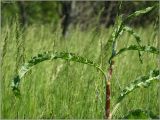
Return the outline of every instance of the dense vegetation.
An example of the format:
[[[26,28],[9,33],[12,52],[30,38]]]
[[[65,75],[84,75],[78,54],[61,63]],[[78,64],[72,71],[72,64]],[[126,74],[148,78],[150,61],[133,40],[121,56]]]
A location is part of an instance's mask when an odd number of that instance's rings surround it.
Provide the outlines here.
[[[157,57],[159,53],[158,44],[158,37],[157,28],[154,23],[145,27],[131,28],[126,26],[127,22],[138,16],[142,15],[151,11],[157,7],[149,7],[143,10],[138,11],[124,18],[120,15],[116,16],[115,26],[107,29],[102,27],[97,30],[97,28],[88,28],[85,32],[81,31],[79,26],[70,30],[68,35],[64,38],[61,33],[61,29],[58,24],[53,32],[51,26],[43,25],[30,25],[23,30],[18,22],[12,22],[12,24],[5,24],[2,28],[2,36],[3,40],[0,45],[3,51],[2,56],[1,68],[2,68],[2,118],[105,118],[158,118],[158,90],[157,83],[159,79],[159,74]],[[10,88],[11,84],[12,89],[15,94],[13,94]],[[23,79],[20,86],[20,79]],[[30,58],[32,56],[38,54],[37,56]],[[50,62],[40,62],[48,60]],[[109,114],[105,112],[109,109]],[[109,85],[109,88],[106,90]]]

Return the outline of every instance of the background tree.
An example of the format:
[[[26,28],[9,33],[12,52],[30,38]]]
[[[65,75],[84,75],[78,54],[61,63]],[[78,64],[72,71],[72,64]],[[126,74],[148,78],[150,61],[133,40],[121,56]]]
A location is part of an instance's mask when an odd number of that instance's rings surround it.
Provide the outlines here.
[[[20,14],[20,20],[23,26],[24,25],[27,23],[27,14],[25,8],[25,2],[23,1],[18,1],[17,3],[19,8]]]
[[[61,15],[62,23],[61,22],[62,26],[62,34],[65,35],[67,31],[67,29],[69,25],[70,21],[71,7],[72,2],[68,1],[62,1],[61,3],[62,7],[62,11]]]
[[[68,29],[69,25],[76,26],[74,25],[78,25],[83,29],[81,30],[85,29],[90,26],[93,27],[103,26],[108,27],[114,23],[119,2],[113,1],[42,1],[31,1],[17,1],[9,2],[1,1],[2,3],[2,19],[2,25],[7,21],[13,21],[10,19],[12,19],[17,15],[15,14],[19,14],[20,18],[22,24],[51,24],[56,27],[52,29],[56,28],[57,23],[61,23],[62,29],[62,34],[65,35]],[[146,7],[158,3],[158,1],[142,1],[136,2],[132,1],[126,2],[128,1],[124,2],[123,1],[121,13],[125,15],[127,15],[138,9],[141,9]],[[128,24],[132,26],[137,26],[142,25],[144,26],[154,22],[158,15],[158,11],[154,11],[152,12],[137,18]]]

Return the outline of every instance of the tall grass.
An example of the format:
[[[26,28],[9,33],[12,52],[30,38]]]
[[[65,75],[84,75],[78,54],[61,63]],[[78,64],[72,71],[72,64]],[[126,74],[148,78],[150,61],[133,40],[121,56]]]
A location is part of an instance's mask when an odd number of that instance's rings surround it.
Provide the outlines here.
[[[1,46],[3,46],[5,54],[3,57],[2,73],[4,76],[1,82],[3,87],[2,102],[2,118],[95,118],[103,118],[105,102],[105,84],[101,75],[97,70],[92,67],[75,63],[69,61],[57,60],[53,62],[47,62],[41,63],[30,71],[21,83],[21,97],[17,98],[14,96],[10,88],[11,80],[13,77],[15,72],[17,61],[17,56],[19,56],[17,42],[17,36],[16,31],[17,25],[14,24],[10,26],[7,23],[2,29],[2,39]],[[61,33],[59,28],[53,32],[51,27],[40,25],[42,26],[32,25],[25,29],[22,34],[19,34],[19,41],[25,41],[25,44],[23,43],[21,48],[25,48],[25,53],[21,51],[21,55],[26,57],[25,58],[26,63],[30,58],[38,53],[42,53],[45,51],[61,51],[72,52],[82,56],[86,56],[96,62],[101,64],[105,61],[99,60],[102,56],[102,46],[106,44],[113,29],[112,27],[108,29],[101,28],[98,34],[96,34],[95,29],[90,29],[82,32],[78,27],[70,30],[69,35],[65,38],[61,37]],[[150,69],[154,69],[158,66],[157,59],[157,55],[149,55],[146,53],[142,53],[143,65],[138,61],[137,52],[124,52],[123,55],[119,55],[119,57],[114,58],[116,62],[114,67],[114,71],[112,77],[113,81],[111,83],[111,93],[112,97],[111,106],[115,103],[120,91],[128,84],[130,83],[133,78],[137,78],[138,76],[147,74]],[[122,117],[126,112],[135,108],[139,108],[153,111],[154,113],[158,114],[158,88],[156,84],[152,84],[149,89],[140,89],[130,94],[124,101],[114,116],[115,118]],[[151,25],[145,28],[137,28],[136,32],[140,34],[142,39],[142,44],[145,45],[158,46],[158,39],[152,37],[147,33],[155,34],[154,27]],[[136,44],[135,38],[127,34],[126,34],[120,37],[117,49],[119,49],[131,44]],[[148,97],[153,100],[148,101]],[[20,61],[19,66],[23,65]]]

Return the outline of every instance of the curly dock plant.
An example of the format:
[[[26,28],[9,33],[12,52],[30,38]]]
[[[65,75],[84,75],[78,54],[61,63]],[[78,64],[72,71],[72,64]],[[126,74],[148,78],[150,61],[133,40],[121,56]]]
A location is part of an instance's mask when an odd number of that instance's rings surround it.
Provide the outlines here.
[[[116,21],[114,26],[114,30],[110,38],[105,46],[105,53],[106,53],[111,50],[109,61],[108,59],[109,67],[107,73],[107,75],[104,71],[100,66],[100,65],[84,57],[79,56],[73,53],[59,52],[53,52],[51,51],[40,54],[32,58],[21,67],[18,73],[14,78],[12,82],[12,88],[15,95],[20,95],[20,92],[19,87],[20,81],[29,70],[36,65],[44,61],[50,60],[61,59],[68,61],[72,61],[92,66],[100,71],[103,75],[105,80],[106,86],[105,108],[105,118],[110,120],[115,113],[122,100],[130,93],[134,91],[135,89],[143,87],[148,87],[154,81],[158,81],[160,77],[159,71],[157,70],[153,70],[149,75],[138,77],[135,81],[130,84],[121,92],[119,98],[118,96],[117,101],[112,111],[112,113],[110,109],[111,94],[111,87],[110,85],[112,76],[113,68],[114,62],[115,64],[114,58],[126,51],[138,51],[139,58],[142,63],[141,54],[141,52],[153,53],[154,54],[159,54],[159,49],[156,48],[152,46],[146,46],[139,44],[141,43],[141,39],[139,35],[131,28],[125,25],[127,23],[134,18],[147,13],[157,8],[157,5],[156,5],[152,7],[148,7],[142,10],[137,11],[127,17],[122,19],[122,16],[120,15],[117,16]],[[122,48],[118,51],[117,49],[116,51],[116,45],[118,42],[117,38],[125,32],[127,32],[135,38],[137,45],[130,45],[127,47]],[[133,113],[132,111],[132,115],[133,117]],[[128,113],[127,118],[129,115]]]
[[[142,10],[137,11],[131,14],[125,18],[122,19],[122,15],[118,15],[116,19],[115,26],[114,24],[114,29],[112,33],[110,38],[105,46],[105,48],[107,48],[105,52],[106,54],[109,51],[111,51],[111,55],[109,59],[108,77],[108,80],[106,82],[106,98],[105,113],[105,117],[106,119],[111,118],[112,115],[110,111],[110,101],[111,97],[110,92],[111,87],[110,84],[112,76],[113,68],[113,64],[116,62],[112,59],[126,51],[133,50],[134,50],[138,51],[139,55],[139,59],[142,63],[141,55],[141,51],[146,52],[154,53],[155,54],[159,54],[159,50],[152,46],[141,46],[140,41],[141,43],[141,39],[139,35],[131,28],[125,25],[127,23],[134,18],[147,13],[157,8],[157,5],[154,6],[150,7],[149,7]],[[116,45],[118,42],[118,37],[125,31],[127,32],[134,37],[137,43],[137,45],[131,45],[128,47],[121,48],[118,52],[116,49]],[[111,48],[111,50],[107,49],[110,48]]]

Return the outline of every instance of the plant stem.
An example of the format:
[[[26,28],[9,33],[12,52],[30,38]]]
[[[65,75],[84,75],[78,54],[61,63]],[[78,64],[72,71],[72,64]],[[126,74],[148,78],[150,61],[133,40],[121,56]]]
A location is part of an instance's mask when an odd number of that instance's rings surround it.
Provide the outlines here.
[[[106,109],[105,107],[106,112],[105,114],[107,119],[108,118],[110,113],[110,82],[107,82],[106,85],[106,107],[105,105]]]
[[[110,83],[112,75],[112,70],[113,72],[112,66],[114,62],[112,60],[109,68],[108,71],[108,80],[106,82],[106,99],[105,112],[105,118],[108,119],[110,115],[110,104],[111,92]]]

